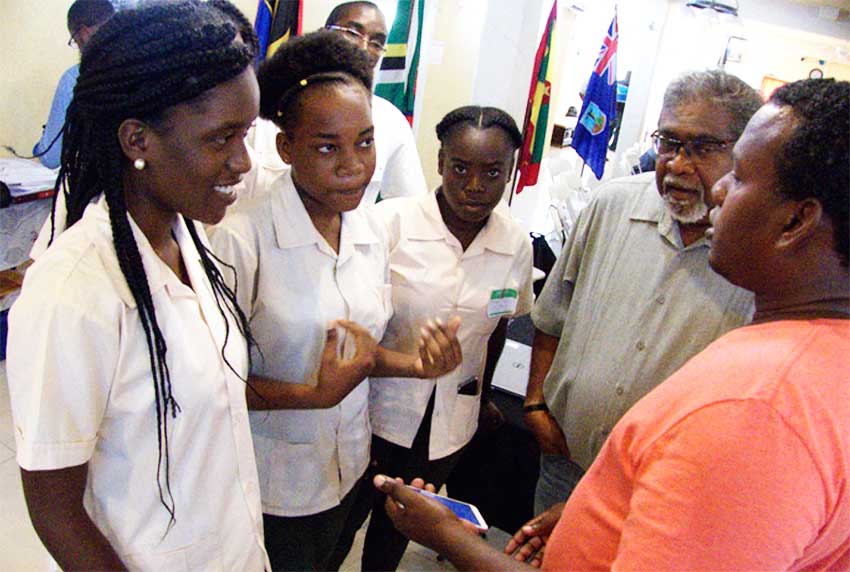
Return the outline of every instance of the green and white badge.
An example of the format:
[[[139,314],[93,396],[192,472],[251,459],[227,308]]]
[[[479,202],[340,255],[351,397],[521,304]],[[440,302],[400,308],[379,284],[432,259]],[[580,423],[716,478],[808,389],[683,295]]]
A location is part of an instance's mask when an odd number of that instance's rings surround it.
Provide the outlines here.
[[[518,299],[518,293],[516,289],[510,289],[492,290],[490,298],[487,307],[487,316],[490,318],[513,314],[516,310]]]

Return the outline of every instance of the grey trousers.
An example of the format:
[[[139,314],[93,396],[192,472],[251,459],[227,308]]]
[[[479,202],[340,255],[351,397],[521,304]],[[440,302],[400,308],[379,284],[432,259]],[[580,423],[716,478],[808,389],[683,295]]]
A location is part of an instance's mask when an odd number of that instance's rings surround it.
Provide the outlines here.
[[[535,492],[534,505],[534,514],[538,515],[553,505],[567,500],[585,472],[581,467],[566,457],[559,455],[553,455],[541,454],[540,463],[540,472]]]

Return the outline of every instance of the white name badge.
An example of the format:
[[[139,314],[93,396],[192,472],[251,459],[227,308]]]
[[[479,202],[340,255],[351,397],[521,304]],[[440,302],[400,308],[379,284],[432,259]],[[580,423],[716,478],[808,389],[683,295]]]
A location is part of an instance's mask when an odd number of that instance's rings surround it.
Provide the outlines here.
[[[500,290],[492,290],[490,298],[487,307],[487,316],[490,318],[506,315],[512,315],[516,310],[518,299],[518,292],[514,289],[504,289]]]

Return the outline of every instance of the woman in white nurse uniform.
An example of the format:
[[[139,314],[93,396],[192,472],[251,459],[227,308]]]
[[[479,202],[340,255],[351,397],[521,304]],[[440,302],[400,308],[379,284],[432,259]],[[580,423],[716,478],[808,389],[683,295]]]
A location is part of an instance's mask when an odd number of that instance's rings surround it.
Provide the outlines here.
[[[259,488],[245,401],[247,323],[222,279],[199,223],[218,223],[234,200],[233,186],[251,166],[242,138],[258,112],[259,92],[252,64],[257,41],[249,27],[243,31],[223,4],[188,0],[117,12],[97,31],[83,53],[74,96],[67,113],[60,175],[66,191],[67,229],[28,271],[21,295],[11,310],[7,371],[23,490],[34,528],[57,563],[65,570],[262,570],[268,566],[263,544]]]
[[[392,313],[386,232],[377,218],[357,208],[371,177],[375,160],[370,99],[371,69],[364,53],[334,32],[322,31],[287,41],[260,69],[261,115],[276,122],[282,131],[278,138],[278,153],[291,168],[274,181],[272,188],[210,231],[217,255],[234,265],[241,306],[245,307],[257,345],[250,382],[256,393],[248,392],[252,428],[260,477],[267,548],[274,570],[328,570],[330,553],[348,550],[337,546],[340,538],[349,538],[351,507],[369,502],[371,487],[363,478],[369,461],[368,382],[369,373],[435,377],[452,370],[461,359],[456,321],[417,335],[417,345],[404,354],[377,347]],[[343,361],[333,361],[339,346]]]
[[[512,170],[515,151],[523,141],[513,119],[500,109],[470,106],[450,111],[435,128],[441,144],[437,163],[443,184],[426,197],[386,201],[375,206],[387,225],[391,247],[390,264],[394,313],[382,342],[389,348],[408,352],[417,342],[411,335],[431,314],[460,316],[463,324],[458,334],[464,357],[461,367],[428,383],[401,377],[374,379],[370,386],[369,407],[373,431],[372,470],[409,480],[419,476],[438,488],[445,482],[477,427],[484,370],[489,347],[499,353],[504,343],[507,318],[529,313],[532,303],[532,252],[527,233],[512,218],[503,198]],[[407,545],[407,539],[396,531],[383,510],[383,494],[377,497],[367,531],[362,562],[363,571],[395,570]]]

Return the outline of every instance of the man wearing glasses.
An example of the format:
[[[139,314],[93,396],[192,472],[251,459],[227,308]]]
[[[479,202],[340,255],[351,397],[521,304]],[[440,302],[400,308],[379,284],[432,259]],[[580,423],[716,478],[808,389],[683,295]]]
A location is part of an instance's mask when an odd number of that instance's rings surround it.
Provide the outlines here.
[[[416,196],[428,191],[412,130],[404,115],[393,105],[379,96],[372,96],[372,113],[375,130],[376,162],[375,172],[360,204],[373,204],[379,197],[383,199],[402,196]],[[326,20],[326,28],[336,32],[366,51],[375,70],[386,49],[388,31],[384,16],[374,3],[366,1],[354,1],[340,4],[333,9]]]
[[[752,296],[711,271],[708,264],[709,245],[705,237],[711,188],[732,167],[731,150],[746,124],[762,103],[759,94],[738,78],[721,71],[688,73],[672,82],[666,90],[657,130],[652,135],[658,157],[656,171],[603,184],[580,217],[532,311],[535,330],[524,418],[541,447],[541,470],[535,497],[535,513],[567,499],[618,420],[637,401],[720,335],[749,321],[752,310]]]
[[[370,205],[381,199],[406,196],[417,196],[427,192],[427,186],[412,130],[404,115],[389,102],[378,96],[372,95],[372,115],[375,132],[374,136],[376,156],[375,171],[361,201],[360,205]],[[333,9],[327,19],[325,28],[338,33],[367,52],[373,67],[377,66],[384,52],[388,35],[384,16],[376,5],[366,0],[342,3]],[[253,134],[248,136],[255,155],[255,166],[244,179],[245,189],[240,195],[240,201],[262,191],[267,182],[278,176],[280,172],[288,168],[279,157],[275,141],[278,130],[272,122],[258,119]]]
[[[73,92],[79,73],[79,64],[75,64],[63,73],[57,86],[46,125],[44,126],[41,138],[34,147],[33,155],[38,156],[43,165],[49,168],[58,168],[61,159],[62,137],[61,133],[65,120],[65,112],[73,96]],[[77,48],[81,52],[97,30],[115,11],[109,0],[76,0],[69,9],[67,15],[67,25],[70,37],[67,46]]]

